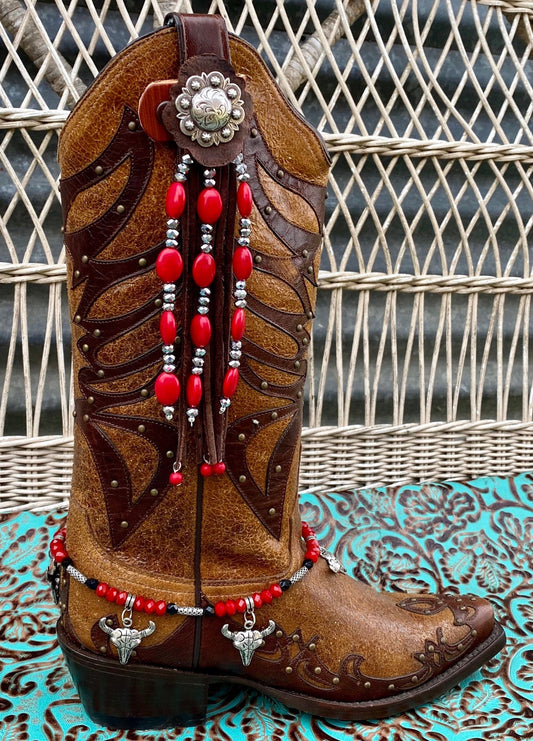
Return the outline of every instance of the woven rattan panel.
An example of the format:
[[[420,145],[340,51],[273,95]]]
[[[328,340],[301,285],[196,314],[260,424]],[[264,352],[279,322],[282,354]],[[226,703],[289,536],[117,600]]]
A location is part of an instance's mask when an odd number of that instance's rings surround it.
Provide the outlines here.
[[[160,24],[167,10],[223,12],[231,28],[258,47],[290,100],[321,130],[333,158],[317,316],[312,345],[300,486],[320,489],[417,480],[470,477],[488,473],[512,474],[533,467],[532,374],[529,361],[532,281],[528,244],[533,215],[533,60],[533,2],[410,0],[347,0],[235,2],[166,2],[1,0],[0,7],[1,64],[0,69],[0,205],[0,384],[0,511],[54,507],[68,496],[72,452],[70,402],[69,343],[56,159],[57,135],[72,105],[106,62],[130,40]]]

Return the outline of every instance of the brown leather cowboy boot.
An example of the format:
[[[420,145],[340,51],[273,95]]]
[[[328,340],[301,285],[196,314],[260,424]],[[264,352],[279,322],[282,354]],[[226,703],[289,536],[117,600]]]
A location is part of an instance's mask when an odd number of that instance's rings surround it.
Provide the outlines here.
[[[375,718],[410,708],[454,685],[503,647],[504,635],[487,602],[475,597],[381,594],[345,575],[335,558],[321,552],[311,529],[299,521],[297,489],[303,387],[316,288],[328,157],[318,136],[285,101],[256,52],[244,41],[226,34],[222,19],[212,16],[172,16],[168,26],[132,44],[111,62],[76,107],[62,133],[59,149],[73,334],[76,416],[74,476],[67,525],[52,542],[61,607],[58,636],[84,705],[94,720],[119,727],[160,727],[198,722],[204,718],[209,684],[223,680],[256,688],[296,709],[339,719]]]

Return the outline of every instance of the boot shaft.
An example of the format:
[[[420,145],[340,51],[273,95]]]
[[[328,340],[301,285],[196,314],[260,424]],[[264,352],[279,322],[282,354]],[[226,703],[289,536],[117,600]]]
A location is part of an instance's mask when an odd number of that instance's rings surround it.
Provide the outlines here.
[[[177,327],[175,371],[183,390],[173,420],[166,419],[154,385],[163,368],[160,323],[165,293],[155,268],[166,239],[165,198],[183,152],[172,142],[154,142],[139,124],[139,100],[150,82],[177,79],[184,57],[175,28],[165,28],[135,42],[114,59],[78,104],[62,132],[59,150],[70,307],[73,324],[74,388],[76,403],[75,458],[68,532],[69,551],[77,563],[97,563],[157,575],[163,581],[202,583],[202,589],[228,582],[280,577],[298,565],[301,556],[296,503],[303,392],[307,351],[316,292],[325,185],[330,164],[320,139],[285,101],[256,52],[240,39],[229,37],[231,61],[253,103],[253,118],[242,148],[253,197],[250,245],[254,266],[246,287],[246,330],[242,342],[238,384],[229,408],[223,416],[218,409],[229,356],[231,318],[235,309],[232,256],[239,227],[235,204],[238,183],[233,165],[216,168],[215,182],[224,202],[212,247],[216,265],[210,308],[212,336],[203,371],[204,396],[192,431],[187,424],[185,390],[195,352],[189,329],[198,301],[198,289],[190,275],[203,237],[195,206],[202,187],[204,165],[192,164],[185,184],[187,203],[182,219],[183,274],[179,282],[173,311]],[[225,474],[206,478],[199,473],[204,459],[214,464],[213,455],[225,463]],[[168,483],[178,456],[183,481],[178,487]]]

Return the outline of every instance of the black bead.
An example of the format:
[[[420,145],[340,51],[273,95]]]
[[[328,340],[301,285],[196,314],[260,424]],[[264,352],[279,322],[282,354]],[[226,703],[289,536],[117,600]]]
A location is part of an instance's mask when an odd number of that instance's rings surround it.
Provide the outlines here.
[[[96,590],[98,583],[99,583],[97,579],[92,578],[88,578],[85,583],[85,584],[89,589]]]
[[[73,565],[73,562],[71,558],[70,557],[66,557],[61,564],[62,568],[65,570],[67,569],[69,565]]]
[[[305,559],[303,562],[303,567],[305,567],[309,570],[313,567],[314,563],[311,559]]]
[[[207,606],[203,608],[204,616],[209,617],[215,615],[215,611],[213,606],[211,605],[207,605]]]
[[[283,591],[287,591],[292,585],[292,583],[287,579],[281,579],[279,583],[280,586]]]
[[[168,603],[167,606],[166,610],[167,614],[172,615],[176,615],[178,612],[178,605],[174,603]]]

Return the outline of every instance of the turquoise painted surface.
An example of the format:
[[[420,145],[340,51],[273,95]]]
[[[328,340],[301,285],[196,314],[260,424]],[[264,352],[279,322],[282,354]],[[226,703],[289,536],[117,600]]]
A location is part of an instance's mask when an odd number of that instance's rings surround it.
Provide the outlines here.
[[[56,611],[45,578],[49,534],[64,516],[24,514],[3,519],[0,525],[2,563],[0,627],[0,740],[7,741],[142,739],[270,739],[299,741],[304,739],[374,741],[498,741],[533,738],[533,474],[524,474],[513,479],[483,478],[467,484],[455,483],[375,489],[325,495],[303,494],[301,504],[304,518],[311,523],[322,543],[339,556],[352,574],[382,589],[404,589],[469,591],[490,596],[508,637],[507,648],[486,667],[433,703],[390,719],[365,723],[327,721],[289,711],[280,704],[254,693],[221,686],[212,695],[208,722],[196,728],[151,732],[114,731],[95,725],[84,714],[55,640]]]

